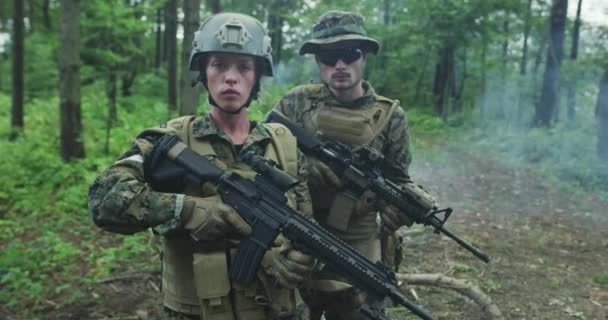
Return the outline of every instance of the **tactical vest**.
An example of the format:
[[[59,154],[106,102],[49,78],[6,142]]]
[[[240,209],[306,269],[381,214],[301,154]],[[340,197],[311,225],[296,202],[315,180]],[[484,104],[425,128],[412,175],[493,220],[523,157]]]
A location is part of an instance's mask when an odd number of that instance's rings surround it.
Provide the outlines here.
[[[244,285],[230,280],[228,274],[230,257],[235,254],[236,242],[227,245],[227,241],[197,243],[187,236],[163,237],[162,258],[162,289],[165,306],[177,312],[193,315],[200,315],[203,320],[260,320],[271,319],[291,313],[295,310],[296,298],[294,290],[276,289],[266,272],[271,263],[273,254],[278,254],[278,248],[271,249],[265,256],[258,271],[258,279],[250,285]],[[210,142],[193,137],[192,123],[195,117],[187,116],[170,121],[167,125],[176,130],[181,141],[225,171],[234,172],[251,179],[256,173],[245,164],[236,162],[229,166],[219,160]],[[275,124],[264,124],[273,141],[265,148],[264,157],[274,161],[287,172],[295,176],[297,172],[297,156],[295,137],[284,126]],[[185,194],[204,197],[218,196],[214,185],[206,183],[202,186],[186,186]],[[287,196],[291,205],[295,206],[295,197],[288,192]]]
[[[316,133],[321,140],[333,140],[348,144],[355,151],[360,147],[375,140],[387,126],[393,113],[399,106],[399,101],[376,95],[374,103],[358,108],[351,108],[328,104],[322,96],[322,85],[312,84],[305,87],[310,104],[305,112],[307,116],[302,119],[306,128]],[[365,239],[376,233],[376,217],[373,213],[363,216],[353,216],[354,205],[357,200],[352,195],[342,192],[332,192],[311,188],[315,207],[315,218],[323,225],[333,230],[337,235],[346,240],[360,240]]]
[[[371,143],[382,134],[390,120],[392,115],[399,107],[399,102],[376,94],[374,103],[357,108],[351,108],[330,104],[323,98],[322,91],[323,85],[311,84],[304,87],[309,104],[304,109],[302,119],[303,125],[310,131],[315,132],[321,140],[333,140],[348,144],[355,151],[362,146]],[[343,191],[311,187],[310,190],[315,208],[314,217],[321,225],[327,228],[372,261],[381,260],[381,246],[378,235],[377,212],[356,215],[354,211],[357,200],[354,196]],[[306,283],[308,287],[323,291],[339,291],[352,287],[339,277],[331,272],[324,271],[313,274],[313,280]]]

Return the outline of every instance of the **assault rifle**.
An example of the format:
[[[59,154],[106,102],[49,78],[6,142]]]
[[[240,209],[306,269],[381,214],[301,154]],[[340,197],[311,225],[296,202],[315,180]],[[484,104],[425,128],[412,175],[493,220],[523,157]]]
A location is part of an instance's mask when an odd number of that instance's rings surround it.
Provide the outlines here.
[[[298,147],[304,154],[315,157],[327,165],[338,174],[352,197],[357,199],[364,190],[371,190],[387,203],[393,205],[403,212],[415,223],[432,226],[437,234],[442,233],[455,241],[487,264],[491,260],[489,256],[463,239],[443,227],[452,212],[451,208],[438,210],[433,199],[422,189],[413,183],[403,184],[398,184],[383,175],[380,169],[384,159],[381,153],[369,146],[365,145],[355,154],[347,145],[334,141],[321,141],[302,127],[295,124],[282,115],[276,112],[271,112],[268,117],[267,122],[276,122],[285,125],[296,136]],[[442,212],[444,217],[439,216]]]
[[[295,186],[299,181],[295,178],[277,169],[271,161],[250,153],[242,158],[258,173],[252,181],[234,173],[223,172],[206,159],[192,150],[172,135],[164,135],[155,145],[147,170],[146,177],[153,187],[167,188],[167,181],[183,178],[195,183],[214,182],[223,201],[235,209],[238,213],[252,228],[252,235],[247,239],[240,241],[237,254],[231,262],[229,273],[231,279],[244,283],[250,283],[256,278],[256,271],[265,253],[280,233],[291,242],[294,248],[316,258],[332,271],[348,279],[351,284],[380,299],[388,297],[396,303],[405,307],[424,320],[432,320],[432,317],[415,304],[409,301],[398,287],[395,274],[379,261],[374,263],[331,233],[288,206],[285,192]],[[371,319],[389,320],[381,311],[374,307],[363,304],[359,310]]]

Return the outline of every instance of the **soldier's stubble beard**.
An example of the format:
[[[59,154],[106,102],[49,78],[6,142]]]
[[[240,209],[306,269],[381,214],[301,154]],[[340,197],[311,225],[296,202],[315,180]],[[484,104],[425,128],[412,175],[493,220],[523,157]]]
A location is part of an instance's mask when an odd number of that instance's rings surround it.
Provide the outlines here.
[[[340,101],[349,102],[364,95],[364,91],[362,86],[363,74],[365,60],[363,58],[343,67],[337,68],[334,66],[326,66],[319,62],[318,63],[320,73],[322,81],[329,87],[332,92]],[[337,77],[342,74],[349,81],[339,81]]]

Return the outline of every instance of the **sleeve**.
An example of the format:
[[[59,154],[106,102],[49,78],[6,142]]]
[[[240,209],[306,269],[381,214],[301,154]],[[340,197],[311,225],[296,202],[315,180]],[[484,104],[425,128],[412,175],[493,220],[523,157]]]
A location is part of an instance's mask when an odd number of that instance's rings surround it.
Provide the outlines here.
[[[383,153],[385,157],[385,161],[382,170],[385,176],[389,177],[397,183],[407,183],[412,182],[408,171],[412,160],[409,143],[409,131],[407,118],[404,111],[400,108],[393,112],[386,128],[386,141]]]
[[[313,209],[311,197],[308,186],[307,178],[308,176],[308,161],[305,155],[297,149],[298,157],[298,164],[297,168],[298,174],[297,178],[301,181],[293,188],[296,197],[297,209],[300,213],[308,218],[312,218],[313,214]]]
[[[273,107],[269,112],[277,112],[281,114],[290,120],[295,122],[299,122],[301,115],[301,108],[297,107],[306,105],[306,99],[305,89],[301,86],[293,89],[286,93]]]
[[[180,217],[183,205],[184,195],[180,194],[156,192],[144,181],[144,171],[143,167],[146,155],[153,149],[153,138],[140,136],[135,141],[131,149],[122,155],[119,159],[96,178],[90,188],[88,195],[88,205],[94,223],[101,228],[108,231],[123,234],[131,234],[145,230],[151,227],[163,235],[181,227]]]

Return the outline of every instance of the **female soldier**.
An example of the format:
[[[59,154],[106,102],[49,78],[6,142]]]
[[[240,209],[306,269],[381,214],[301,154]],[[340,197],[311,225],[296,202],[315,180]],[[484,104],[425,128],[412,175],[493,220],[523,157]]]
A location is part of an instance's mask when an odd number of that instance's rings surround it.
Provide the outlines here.
[[[166,312],[172,317],[212,320],[288,319],[293,315],[295,303],[294,289],[312,269],[312,259],[285,244],[268,252],[258,272],[258,280],[249,286],[228,279],[229,259],[240,239],[250,233],[251,229],[232,208],[224,204],[211,183],[196,185],[183,182],[166,190],[152,187],[147,180],[151,154],[156,140],[167,134],[175,135],[183,142],[221,169],[251,178],[255,172],[239,159],[248,151],[275,160],[281,169],[299,177],[302,181],[289,196],[297,210],[306,215],[312,214],[302,159],[297,153],[295,140],[286,128],[275,125],[262,125],[248,119],[247,107],[258,95],[261,75],[272,76],[272,62],[270,40],[259,21],[249,16],[233,13],[222,13],[207,18],[195,34],[189,69],[200,71],[199,79],[208,90],[210,104],[214,107],[206,116],[186,116],[169,121],[166,126],[145,130],[137,136],[132,148],[96,179],[89,191],[89,206],[94,223],[104,230],[124,234],[130,234],[151,228],[162,238],[162,280],[163,302]]]

